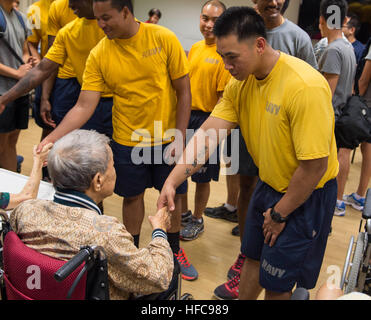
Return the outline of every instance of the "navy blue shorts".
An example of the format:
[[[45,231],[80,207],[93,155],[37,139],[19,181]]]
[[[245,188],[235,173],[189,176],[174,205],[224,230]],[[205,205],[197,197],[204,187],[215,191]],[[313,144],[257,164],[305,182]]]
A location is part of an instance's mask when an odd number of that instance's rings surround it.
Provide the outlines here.
[[[250,154],[247,149],[244,138],[243,137],[240,130],[240,134],[239,159],[239,174],[242,175],[253,177],[254,176],[258,176],[259,172],[258,168],[255,164]]]
[[[139,155],[144,158],[144,155],[151,155],[151,158],[143,163],[139,164],[133,162],[132,156],[134,147],[125,146],[113,141],[111,142],[114,160],[114,164],[117,176],[115,188],[115,193],[124,197],[133,197],[142,194],[146,188],[154,188],[161,191],[165,181],[174,167],[167,164],[162,160],[162,163],[154,164],[153,159],[163,159],[162,156],[167,144],[153,147],[143,148],[144,150]],[[186,181],[178,187],[176,191],[177,194],[184,194],[187,190],[187,181]]]
[[[241,248],[241,252],[251,259],[260,261],[260,285],[267,290],[275,292],[290,292],[295,285],[309,289],[314,289],[320,272],[329,234],[337,197],[337,181],[333,179],[326,183],[323,188],[315,190],[306,202],[291,214],[285,228],[277,239],[273,247],[264,243],[264,237],[262,228],[264,220],[263,213],[277,203],[283,195],[273,189],[265,183],[259,180],[250,202],[246,218],[244,235]]]
[[[82,88],[76,78],[64,79],[56,78],[56,80],[51,97],[50,101],[52,105],[52,117],[58,126],[61,121],[62,121],[64,117],[77,102]],[[113,130],[112,127],[112,116],[113,98],[101,98],[99,103],[95,111],[92,116],[85,125],[80,128],[82,129],[91,130],[95,130],[100,133],[105,134],[111,138]]]
[[[15,130],[23,130],[28,128],[29,117],[30,101],[29,95],[26,95],[17,99],[14,101],[7,104],[5,109],[0,115],[0,133],[9,133]]]
[[[199,171],[191,176],[191,180],[196,183],[206,183],[212,181],[210,180],[218,181],[219,179],[220,164],[219,157],[219,147],[206,163],[201,167]],[[196,110],[192,110],[188,126],[188,129],[191,129],[195,131],[201,127],[201,126],[206,120],[209,117],[210,113],[205,112]],[[194,134],[189,134],[191,135],[187,135],[187,143],[193,135]]]

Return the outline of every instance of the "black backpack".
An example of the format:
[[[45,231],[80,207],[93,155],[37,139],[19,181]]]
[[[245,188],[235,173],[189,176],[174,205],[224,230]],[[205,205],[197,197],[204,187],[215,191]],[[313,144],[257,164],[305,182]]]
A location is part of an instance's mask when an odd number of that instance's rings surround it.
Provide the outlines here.
[[[367,140],[371,139],[371,108],[368,107],[365,100],[358,95],[354,95],[349,97],[346,104],[341,110],[341,114],[338,118],[335,124],[335,134],[338,147],[344,148],[353,149],[359,146],[359,144]]]
[[[338,147],[352,149],[358,147],[360,143],[371,139],[371,107],[368,106],[364,98],[359,95],[359,91],[358,82],[362,74],[366,61],[365,57],[368,53],[371,43],[371,37],[367,43],[357,67],[354,81],[355,95],[350,96],[345,105],[337,110],[335,110],[335,134]]]

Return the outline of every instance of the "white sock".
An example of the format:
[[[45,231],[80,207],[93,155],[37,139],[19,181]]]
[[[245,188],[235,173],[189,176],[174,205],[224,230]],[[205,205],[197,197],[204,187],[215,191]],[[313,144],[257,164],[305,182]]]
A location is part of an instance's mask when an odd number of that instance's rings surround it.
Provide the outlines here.
[[[354,198],[357,200],[359,200],[363,198],[363,196],[362,198],[359,194],[358,196],[358,193],[354,193]]]
[[[194,216],[192,216],[193,220],[199,222],[197,223],[202,223],[203,222],[203,218],[198,219]]]
[[[232,212],[236,210],[237,208],[227,203],[225,203],[224,206],[228,211]]]

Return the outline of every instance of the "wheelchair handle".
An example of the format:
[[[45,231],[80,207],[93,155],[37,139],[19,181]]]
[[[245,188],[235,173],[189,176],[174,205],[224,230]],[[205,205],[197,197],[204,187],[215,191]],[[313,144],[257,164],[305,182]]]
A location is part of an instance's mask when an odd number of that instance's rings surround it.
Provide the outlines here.
[[[77,268],[85,261],[86,262],[91,256],[94,252],[90,247],[83,247],[72,259],[67,262],[60,268],[55,272],[54,276],[55,280],[59,281],[60,282],[64,280]]]

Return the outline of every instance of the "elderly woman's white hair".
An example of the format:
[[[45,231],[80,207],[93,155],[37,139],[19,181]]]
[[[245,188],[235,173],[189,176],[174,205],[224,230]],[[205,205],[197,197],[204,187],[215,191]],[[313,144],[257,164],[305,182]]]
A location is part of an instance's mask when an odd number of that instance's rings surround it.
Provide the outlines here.
[[[110,158],[107,146],[109,145],[110,139],[104,135],[92,130],[74,130],[57,141],[54,145],[48,156],[48,169],[50,177],[55,188],[67,189],[71,189],[82,192],[86,191],[89,188],[94,177],[98,173],[105,173],[107,169]]]

